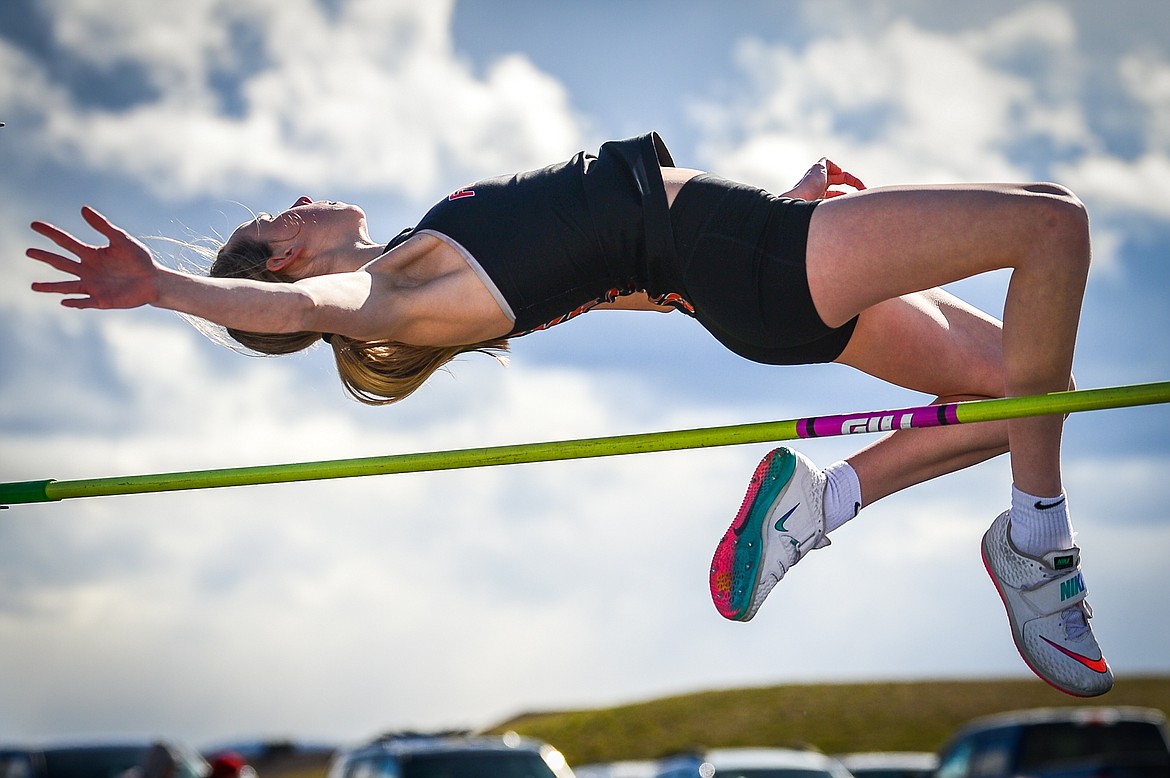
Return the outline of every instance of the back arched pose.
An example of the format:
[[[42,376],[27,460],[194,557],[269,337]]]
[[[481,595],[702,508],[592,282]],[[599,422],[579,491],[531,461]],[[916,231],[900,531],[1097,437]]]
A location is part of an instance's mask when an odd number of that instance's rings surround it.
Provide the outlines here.
[[[276,216],[263,213],[236,229],[219,251],[208,277],[180,273],[157,264],[147,248],[87,206],[82,217],[109,242],[92,246],[45,222],[32,227],[73,257],[33,247],[28,255],[76,278],[33,284],[33,290],[67,295],[62,304],[77,308],[164,307],[215,322],[248,348],[286,354],[327,339],[347,389],[365,403],[393,402],[411,393],[436,369],[461,351],[505,349],[507,339],[547,327],[594,308],[685,312],[732,351],[768,365],[838,362],[945,401],[1042,393],[1070,389],[1074,345],[1090,257],[1088,218],[1074,194],[1052,183],[865,188],[857,178],[825,159],[819,162],[783,197],[674,164],[660,138],[652,132],[543,169],[478,182],[453,193],[387,245],[372,240],[361,208],[304,198]],[[1042,679],[1070,694],[1088,696],[1108,692],[1113,677],[1095,640],[1061,478],[1060,449],[1063,418],[1047,416],[923,431],[896,431],[823,471],[787,447],[768,453],[753,475],[742,507],[716,548],[710,574],[713,600],[722,616],[746,622],[788,570],[866,505],[915,484],[1011,451],[1011,508],[996,519],[982,540],[982,557],[1007,609],[1013,638],[1024,660]],[[1004,267],[1011,270],[1002,324],[938,288],[951,282]]]

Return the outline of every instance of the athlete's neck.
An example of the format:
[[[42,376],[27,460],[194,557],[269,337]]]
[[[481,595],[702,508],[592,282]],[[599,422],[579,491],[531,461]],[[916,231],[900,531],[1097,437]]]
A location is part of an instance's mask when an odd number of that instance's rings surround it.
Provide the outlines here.
[[[327,273],[337,273],[357,271],[384,253],[386,248],[385,244],[377,243],[360,242],[321,255],[318,259],[319,267],[327,268]]]

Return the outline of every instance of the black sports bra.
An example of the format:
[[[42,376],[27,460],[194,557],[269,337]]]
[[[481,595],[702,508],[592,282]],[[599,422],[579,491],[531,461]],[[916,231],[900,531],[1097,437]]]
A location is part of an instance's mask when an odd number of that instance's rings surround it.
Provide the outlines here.
[[[514,324],[513,337],[553,325],[622,295],[645,290],[651,299],[687,310],[689,306],[668,288],[663,263],[673,257],[674,249],[661,167],[674,165],[669,153],[656,132],[602,145],[596,157],[582,152],[565,162],[518,174],[485,179],[455,191],[428,211],[415,227],[402,231],[387,247],[387,251],[415,234],[435,234],[458,250],[478,274]]]

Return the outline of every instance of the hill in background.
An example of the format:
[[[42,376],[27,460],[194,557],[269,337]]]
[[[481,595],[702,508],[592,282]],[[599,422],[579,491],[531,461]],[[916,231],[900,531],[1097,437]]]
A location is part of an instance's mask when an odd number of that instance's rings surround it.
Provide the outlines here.
[[[631,759],[650,759],[703,747],[766,746],[813,746],[827,753],[878,750],[936,751],[956,728],[975,717],[1010,710],[1038,707],[1134,705],[1159,709],[1170,716],[1170,677],[1135,677],[1118,679],[1112,692],[1100,698],[1084,701],[1061,694],[1035,679],[793,685],[696,693],[603,709],[523,714],[488,730],[498,734],[510,730],[546,741],[563,752],[571,765]]]

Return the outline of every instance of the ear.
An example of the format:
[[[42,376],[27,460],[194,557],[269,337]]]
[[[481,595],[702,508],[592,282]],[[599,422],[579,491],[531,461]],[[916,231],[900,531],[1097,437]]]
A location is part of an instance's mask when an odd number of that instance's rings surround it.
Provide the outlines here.
[[[276,272],[282,272],[295,262],[300,256],[303,250],[301,246],[294,246],[289,248],[281,254],[271,257],[266,262],[266,267],[269,271]]]

